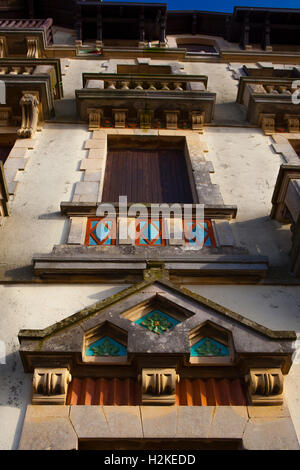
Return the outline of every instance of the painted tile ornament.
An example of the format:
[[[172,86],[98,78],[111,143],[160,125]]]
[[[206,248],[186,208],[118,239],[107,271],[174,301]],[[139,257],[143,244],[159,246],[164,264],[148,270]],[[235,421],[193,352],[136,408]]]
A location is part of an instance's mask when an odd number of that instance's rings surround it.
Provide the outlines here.
[[[228,356],[229,354],[229,350],[227,347],[211,338],[205,337],[199,341],[191,347],[191,357],[207,357]]]
[[[127,352],[126,347],[109,337],[107,336],[98,340],[87,348],[85,352],[86,356],[126,356]]]
[[[160,335],[170,330],[180,322],[172,317],[158,310],[154,310],[141,318],[135,321],[135,323],[140,325],[152,332]]]

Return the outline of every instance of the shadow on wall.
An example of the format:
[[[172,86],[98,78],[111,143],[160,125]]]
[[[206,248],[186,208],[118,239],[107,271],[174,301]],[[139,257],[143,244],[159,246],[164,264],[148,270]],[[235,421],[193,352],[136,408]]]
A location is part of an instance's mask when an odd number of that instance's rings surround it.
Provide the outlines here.
[[[33,266],[31,265],[27,265],[23,266],[19,266],[15,268],[9,269],[5,271],[4,276],[15,281],[20,280],[31,280],[33,277]]]
[[[71,120],[72,122],[77,123],[75,122],[80,122],[80,120],[77,116],[76,103],[75,97],[74,99],[67,99],[55,100],[54,105],[55,112],[55,116],[52,120],[53,122],[57,121],[61,122],[65,121],[67,122]]]
[[[238,245],[248,249],[250,254],[268,256],[269,258],[270,265],[275,266],[289,266],[290,262],[289,253],[292,245],[290,225],[283,225],[272,219],[268,216],[242,221],[232,221],[230,225],[232,229],[234,237]]]
[[[220,103],[216,103],[215,105],[213,123],[216,123],[224,125],[229,124],[239,124],[244,126],[247,124],[246,115],[246,109],[240,104],[233,101],[233,102]]]
[[[18,448],[20,438],[26,411],[27,405],[31,403],[32,385],[32,374],[24,374],[23,367],[18,350],[6,356],[6,364],[0,365],[0,379],[1,383],[0,404],[1,407],[8,408],[8,415],[11,408],[18,409],[19,413],[17,418],[15,413],[8,417],[7,425],[12,431],[13,439],[10,448],[13,450]],[[9,434],[9,431],[5,431],[2,427],[3,436]],[[5,413],[4,408],[3,413]]]

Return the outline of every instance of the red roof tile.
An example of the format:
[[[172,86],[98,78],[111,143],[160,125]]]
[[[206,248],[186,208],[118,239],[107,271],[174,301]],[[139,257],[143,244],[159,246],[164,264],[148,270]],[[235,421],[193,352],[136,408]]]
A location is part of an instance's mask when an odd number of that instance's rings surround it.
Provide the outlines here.
[[[136,379],[130,378],[121,379],[117,378],[108,379],[104,378],[93,379],[91,378],[74,378],[68,387],[67,402],[68,405],[141,405],[141,391]],[[186,406],[243,406],[247,404],[246,397],[241,379],[189,379],[185,378],[180,380],[176,387],[176,405]]]

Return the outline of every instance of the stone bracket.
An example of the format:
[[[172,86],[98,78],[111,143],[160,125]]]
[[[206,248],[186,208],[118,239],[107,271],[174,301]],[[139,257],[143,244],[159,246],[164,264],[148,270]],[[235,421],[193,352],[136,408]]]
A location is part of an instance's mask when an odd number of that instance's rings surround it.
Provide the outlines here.
[[[40,108],[39,93],[32,91],[22,91],[23,96],[20,100],[20,104],[22,111],[22,117],[21,128],[17,132],[18,136],[22,138],[32,138],[37,130],[38,122],[40,115]]]
[[[205,116],[205,112],[196,111],[192,111],[191,114],[192,129],[195,130],[201,131],[202,134],[203,132],[204,122]]]
[[[142,405],[174,405],[176,398],[175,394],[176,384],[179,380],[179,376],[176,373],[175,369],[161,369],[159,368],[151,369],[145,368],[147,369],[142,369],[142,373],[139,379],[142,383]]]
[[[39,45],[39,41],[37,37],[26,37],[27,51],[27,58],[29,59],[40,58],[41,56],[40,48]]]
[[[65,405],[68,385],[71,381],[71,374],[67,368],[55,369],[44,368],[42,369],[35,369],[33,377],[33,391],[32,404],[38,405]]]
[[[276,115],[274,114],[268,114],[260,113],[259,117],[258,124],[262,129],[264,131],[265,135],[272,135],[274,132],[275,134],[275,121]]]
[[[248,393],[251,405],[281,405],[283,402],[283,376],[280,368],[275,368],[273,369],[250,369],[249,374],[245,378],[248,388]]]
[[[89,130],[99,129],[98,128],[100,127],[102,116],[103,118],[103,111],[99,108],[88,108],[87,110],[89,121]]]

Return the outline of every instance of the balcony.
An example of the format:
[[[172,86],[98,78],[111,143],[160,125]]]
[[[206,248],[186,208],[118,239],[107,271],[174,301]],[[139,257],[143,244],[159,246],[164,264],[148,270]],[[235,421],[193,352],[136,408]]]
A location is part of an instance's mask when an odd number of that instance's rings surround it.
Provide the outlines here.
[[[263,77],[241,77],[238,91],[237,102],[243,105],[247,108],[247,118],[250,123],[262,127],[266,135],[275,134],[275,130],[293,132],[299,132],[300,106],[293,103],[292,96],[296,89],[294,85],[295,77],[281,78],[283,77]]]
[[[53,35],[52,26],[53,20],[50,18],[46,19],[0,19],[0,57],[17,57],[38,58],[43,56],[44,54],[45,47],[53,44]]]
[[[89,129],[95,129],[101,127],[118,127],[165,128],[169,129],[186,128],[201,130],[204,124],[212,121],[216,94],[207,91],[207,77],[202,75],[160,74],[150,74],[88,73],[83,73],[83,88],[76,91],[77,108],[80,118],[84,121],[89,121]]]

